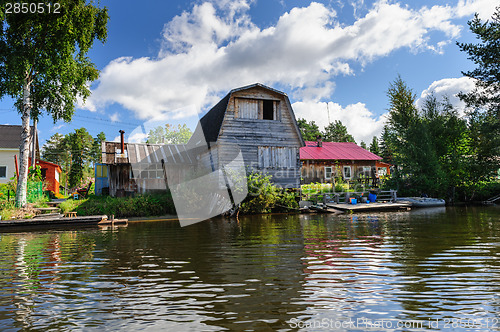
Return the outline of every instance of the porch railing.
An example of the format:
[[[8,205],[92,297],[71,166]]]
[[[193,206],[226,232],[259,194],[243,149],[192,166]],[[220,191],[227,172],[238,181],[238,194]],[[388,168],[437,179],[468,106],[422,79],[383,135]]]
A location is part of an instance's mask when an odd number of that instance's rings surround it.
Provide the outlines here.
[[[334,203],[338,204],[345,203],[349,203],[350,198],[357,197],[368,197],[369,191],[365,191],[361,192],[350,192],[328,193],[323,193],[313,194],[309,195],[308,200],[312,200],[317,202],[328,203]],[[397,198],[397,190],[390,190],[386,191],[376,191],[377,201],[386,201],[395,202]]]

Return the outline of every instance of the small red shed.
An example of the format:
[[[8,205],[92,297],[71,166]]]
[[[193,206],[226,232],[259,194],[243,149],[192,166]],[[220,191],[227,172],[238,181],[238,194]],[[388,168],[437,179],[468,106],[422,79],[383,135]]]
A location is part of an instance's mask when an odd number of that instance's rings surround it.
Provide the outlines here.
[[[63,172],[60,166],[54,163],[37,159],[36,160],[36,166],[40,166],[43,180],[46,187],[45,190],[49,190],[57,194],[59,193],[60,179],[60,174]],[[31,166],[31,157],[29,162]]]

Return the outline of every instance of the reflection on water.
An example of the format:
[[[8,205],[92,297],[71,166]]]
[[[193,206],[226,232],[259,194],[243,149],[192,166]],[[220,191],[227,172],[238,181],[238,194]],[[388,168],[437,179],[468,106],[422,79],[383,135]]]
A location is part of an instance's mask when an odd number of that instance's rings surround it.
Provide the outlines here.
[[[20,233],[0,233],[0,330],[106,330],[135,329],[267,331],[302,329],[315,331],[322,327],[332,327],[340,322],[376,322],[382,320],[425,322],[424,329],[431,322],[440,323],[434,330],[443,329],[447,320],[460,319],[465,323],[453,329],[500,330],[500,322],[493,321],[500,316],[500,210],[495,207],[482,208],[442,208],[390,213],[346,215],[298,215],[250,216],[239,221],[213,220],[182,228],[176,222],[152,222],[130,223],[127,228],[107,229],[90,228],[72,231],[47,231]],[[367,330],[366,326],[344,325],[343,330]],[[472,323],[489,322],[489,327],[465,325],[467,318]],[[371,326],[373,330],[387,330],[386,326]],[[411,330],[394,326],[394,330]]]

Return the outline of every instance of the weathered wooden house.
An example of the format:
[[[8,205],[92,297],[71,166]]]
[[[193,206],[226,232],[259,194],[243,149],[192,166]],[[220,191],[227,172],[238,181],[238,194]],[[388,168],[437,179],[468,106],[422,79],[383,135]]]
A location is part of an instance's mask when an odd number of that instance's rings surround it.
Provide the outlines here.
[[[160,191],[164,191],[167,187],[164,170],[164,165],[170,169],[176,169],[178,172],[169,172],[170,174],[177,173],[179,178],[182,178],[185,173],[194,170],[196,157],[191,155],[186,145],[158,144],[124,143],[122,134],[122,142],[103,142],[102,149],[102,162],[98,167],[100,172],[96,176],[102,177],[107,176],[107,181],[96,181],[96,193],[108,192],[112,196],[122,197],[131,195],[135,193],[142,193]],[[170,177],[168,180],[172,183],[180,179]]]
[[[348,142],[325,142],[307,141],[305,146],[300,149],[300,157],[302,164],[301,175],[303,180],[302,183],[307,184],[315,182],[326,183],[333,182],[335,177],[341,176],[343,180],[347,180],[351,181],[359,179],[366,179],[374,182],[382,175],[390,175],[390,164],[381,162],[382,158],[360,147],[354,143]]]
[[[199,155],[200,164],[212,170],[218,169],[223,165],[227,167],[245,167],[247,171],[254,170],[271,175],[274,183],[284,188],[298,188],[300,184],[300,160],[299,149],[305,145],[299,130],[293,110],[286,94],[258,83],[231,90],[223,99],[202,117],[191,139],[188,144],[194,145],[207,144],[208,148]],[[236,162],[232,162],[240,151],[243,158]]]
[[[188,143],[179,145],[153,144],[133,144],[124,142],[122,132],[122,142],[104,142],[102,148],[102,162],[106,167],[110,195],[119,196],[137,192],[142,193],[148,191],[165,189],[165,180],[162,163],[162,158],[168,169],[168,184],[175,183],[186,178],[186,172],[205,174],[224,168],[227,172],[233,169],[249,171],[254,170],[271,175],[273,182],[285,188],[298,188],[300,184],[300,159],[299,148],[305,145],[300,133],[290,102],[286,94],[261,84],[255,84],[232,90],[200,119],[199,123]],[[101,169],[100,176],[106,174]]]

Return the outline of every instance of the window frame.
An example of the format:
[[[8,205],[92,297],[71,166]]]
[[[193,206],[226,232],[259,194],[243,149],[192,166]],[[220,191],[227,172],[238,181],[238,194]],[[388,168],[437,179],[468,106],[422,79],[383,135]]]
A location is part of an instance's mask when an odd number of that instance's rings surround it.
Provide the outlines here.
[[[325,166],[324,169],[325,179],[327,180],[331,180],[333,176],[332,177],[333,173],[333,167],[331,166]],[[329,174],[330,172],[330,176],[328,177],[327,177],[327,169],[330,169]]]
[[[382,176],[387,176],[388,172],[387,173],[387,168],[385,167],[377,167],[377,174],[379,177]]]
[[[365,176],[369,178],[371,177],[371,170],[372,172],[371,166],[368,166],[364,165],[362,166],[358,166],[358,176],[361,175]]]
[[[7,179],[8,177],[8,166],[6,165],[0,165],[0,169],[1,167],[5,167],[5,176],[1,177],[3,176],[0,176],[0,179]]]
[[[347,165],[345,165],[342,167],[342,171],[344,179],[351,179],[352,177],[352,170],[351,166]],[[346,176],[346,172],[344,171],[347,169],[349,169],[349,176]]]

